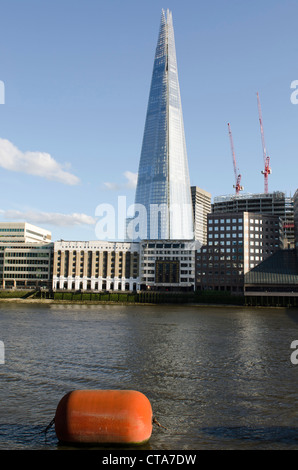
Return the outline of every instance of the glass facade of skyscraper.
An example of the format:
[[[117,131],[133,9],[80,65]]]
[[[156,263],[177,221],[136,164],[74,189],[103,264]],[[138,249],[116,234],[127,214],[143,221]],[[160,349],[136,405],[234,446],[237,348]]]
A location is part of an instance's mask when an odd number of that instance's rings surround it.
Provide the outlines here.
[[[193,217],[189,175],[179,83],[178,78],[175,43],[171,12],[162,12],[161,23],[155,57],[143,141],[139,167],[135,201],[135,211],[139,224],[139,239],[193,239]]]

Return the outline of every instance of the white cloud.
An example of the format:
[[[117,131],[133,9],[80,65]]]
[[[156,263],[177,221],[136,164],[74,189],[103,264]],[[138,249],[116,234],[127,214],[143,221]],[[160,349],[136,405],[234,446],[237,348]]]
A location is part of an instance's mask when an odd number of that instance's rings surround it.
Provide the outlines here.
[[[138,175],[137,173],[133,173],[129,171],[126,171],[124,174],[124,175],[127,179],[128,180],[127,185],[128,188],[135,189],[137,185],[137,181]]]
[[[121,184],[110,182],[106,182],[104,183],[105,189],[115,191],[123,189],[135,189],[137,184],[137,177],[138,177],[137,173],[135,173],[128,171],[126,171],[123,173],[127,180],[126,183]]]
[[[34,224],[45,224],[59,226],[64,226],[93,225],[96,223],[96,219],[92,217],[85,214],[79,213],[66,214],[58,213],[42,212],[30,210],[25,212],[23,212],[16,210],[0,210],[1,216],[6,219],[18,220],[22,220]]]
[[[8,170],[13,171],[20,172],[46,178],[46,179],[60,182],[69,185],[75,185],[79,183],[79,178],[71,173],[65,170],[61,164],[60,164],[48,153],[36,151],[32,151],[22,152],[9,141],[6,139],[0,139],[0,166]],[[64,165],[68,170],[69,164]]]

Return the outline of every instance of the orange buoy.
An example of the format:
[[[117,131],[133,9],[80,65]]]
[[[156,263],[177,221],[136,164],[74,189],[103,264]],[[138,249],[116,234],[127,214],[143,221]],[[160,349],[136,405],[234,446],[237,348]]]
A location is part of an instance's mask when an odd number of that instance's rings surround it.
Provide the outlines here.
[[[62,442],[75,443],[100,443],[135,444],[142,444],[149,440],[152,432],[152,410],[151,405],[147,397],[140,392],[131,390],[76,390],[68,393],[61,399],[57,407],[54,421],[57,438]]]

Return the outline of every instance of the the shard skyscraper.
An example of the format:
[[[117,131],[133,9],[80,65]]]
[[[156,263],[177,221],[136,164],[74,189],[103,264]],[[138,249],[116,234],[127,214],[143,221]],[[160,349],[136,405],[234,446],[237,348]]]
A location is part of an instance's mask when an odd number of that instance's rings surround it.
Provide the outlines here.
[[[139,225],[138,230],[140,239],[193,239],[193,216],[188,166],[177,66],[174,33],[171,12],[163,9],[155,57],[148,105],[138,173],[138,177],[135,200],[135,212],[138,216]]]

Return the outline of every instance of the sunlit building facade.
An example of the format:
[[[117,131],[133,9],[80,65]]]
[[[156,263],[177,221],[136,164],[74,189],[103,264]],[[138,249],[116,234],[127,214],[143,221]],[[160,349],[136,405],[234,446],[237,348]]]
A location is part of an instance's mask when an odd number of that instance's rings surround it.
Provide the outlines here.
[[[40,227],[24,222],[4,222],[0,224],[0,289],[16,289],[39,288],[51,288],[52,284],[52,274],[53,244],[51,241],[51,232]]]
[[[135,214],[138,214],[139,230],[139,239],[193,239],[193,218],[188,165],[183,120],[176,56],[174,33],[171,12],[162,12],[161,23],[155,57],[148,105],[142,147],[139,165],[135,202]]]

